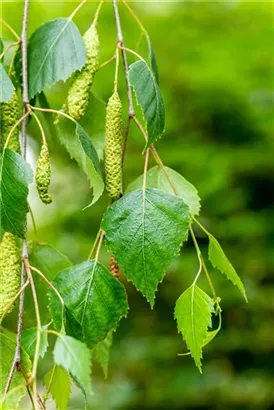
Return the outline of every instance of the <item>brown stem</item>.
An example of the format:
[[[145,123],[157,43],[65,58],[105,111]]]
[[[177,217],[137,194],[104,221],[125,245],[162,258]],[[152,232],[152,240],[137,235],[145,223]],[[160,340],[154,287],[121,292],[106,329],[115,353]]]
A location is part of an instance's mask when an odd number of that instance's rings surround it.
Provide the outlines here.
[[[29,111],[28,106],[29,102],[28,91],[28,81],[27,58],[27,30],[28,20],[29,0],[25,0],[24,7],[23,20],[21,38],[22,62],[22,75],[23,81],[22,85],[23,91],[23,116]],[[14,357],[6,384],[3,396],[4,401],[10,387],[15,369],[20,366],[21,356],[20,347],[23,321],[24,301],[24,290],[20,295],[17,328],[16,347]],[[26,275],[24,261],[28,257],[27,240],[24,239],[22,246],[22,255],[21,278],[21,288],[23,287],[26,281]],[[22,157],[26,160],[27,133],[26,135],[27,121],[26,117],[22,120],[21,139],[21,145]],[[27,219],[25,225],[25,238],[27,238]]]

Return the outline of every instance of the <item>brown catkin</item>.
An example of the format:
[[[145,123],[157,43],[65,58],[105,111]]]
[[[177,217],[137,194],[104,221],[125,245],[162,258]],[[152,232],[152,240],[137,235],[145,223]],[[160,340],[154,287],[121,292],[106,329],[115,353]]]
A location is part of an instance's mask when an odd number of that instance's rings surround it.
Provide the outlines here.
[[[86,52],[86,63],[82,70],[74,75],[73,80],[68,92],[67,105],[67,110],[69,115],[76,120],[80,119],[84,115],[89,99],[89,93],[91,85],[92,85],[94,76],[98,66],[99,50],[99,39],[96,27],[95,25],[91,25],[84,35],[83,38],[85,44]]]
[[[48,192],[51,176],[50,162],[50,158],[47,144],[43,143],[39,157],[37,163],[36,173],[35,177],[37,190],[41,199],[43,203],[48,204],[50,204],[52,201],[51,195]]]
[[[110,267],[110,271],[113,276],[117,279],[119,278],[119,267],[117,262],[113,254],[111,256]]]
[[[18,98],[15,90],[11,98],[8,102],[1,103],[1,120],[0,124],[1,130],[1,151],[2,151],[6,142],[8,136],[12,128],[19,119],[20,114]],[[20,154],[19,131],[18,126],[13,132],[9,140],[8,147]]]
[[[106,189],[110,197],[114,200],[118,199],[120,196],[121,190],[122,168],[121,170],[122,158],[122,105],[118,93],[114,91],[108,102],[106,110],[106,128],[105,133],[106,137],[105,146],[105,163],[106,185]]]
[[[16,294],[19,290],[20,286],[20,277],[21,263],[19,251],[17,247],[15,237],[10,233],[6,232],[3,237],[0,247],[0,269],[1,273],[0,278],[0,316],[2,316],[5,310]],[[8,311],[8,313],[12,311],[13,305]]]

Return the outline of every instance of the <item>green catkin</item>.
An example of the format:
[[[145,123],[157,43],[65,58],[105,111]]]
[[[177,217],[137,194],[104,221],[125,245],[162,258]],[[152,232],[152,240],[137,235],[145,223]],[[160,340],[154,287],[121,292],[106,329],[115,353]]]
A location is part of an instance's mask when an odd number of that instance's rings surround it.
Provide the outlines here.
[[[122,168],[121,170],[122,158],[122,106],[121,101],[117,92],[115,91],[108,101],[106,112],[106,128],[105,132],[106,136],[105,149],[105,162],[106,184],[106,189],[110,197],[114,200],[118,199],[120,196],[121,190]]]
[[[20,277],[21,263],[19,251],[17,247],[15,237],[10,233],[6,232],[3,237],[0,247],[0,273],[1,271],[0,280],[0,316],[2,316],[5,310],[16,294],[19,290],[20,286]],[[13,306],[8,310],[8,313],[12,312]]]
[[[86,50],[86,63],[81,72],[76,73],[74,77],[71,85],[68,92],[67,105],[68,114],[76,120],[80,119],[83,116],[89,101],[89,93],[91,85],[92,85],[94,76],[98,66],[99,48],[99,39],[96,27],[95,25],[91,25],[91,26],[86,32],[83,37],[84,42]]]
[[[3,151],[4,146],[6,142],[8,136],[12,128],[18,120],[20,115],[18,98],[15,90],[11,98],[8,102],[1,103],[1,151]],[[20,154],[19,131],[18,126],[13,132],[9,140],[8,147]]]
[[[48,192],[51,176],[50,162],[50,158],[47,144],[43,143],[39,157],[37,163],[36,173],[35,177],[37,190],[41,199],[43,203],[48,204],[50,204],[52,201],[51,195]]]

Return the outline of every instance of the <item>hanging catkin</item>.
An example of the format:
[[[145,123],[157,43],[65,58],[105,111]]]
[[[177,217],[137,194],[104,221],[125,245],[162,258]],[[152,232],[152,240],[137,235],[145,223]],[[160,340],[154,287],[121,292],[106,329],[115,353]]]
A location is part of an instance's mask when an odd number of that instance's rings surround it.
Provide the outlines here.
[[[3,150],[5,143],[10,132],[12,128],[18,120],[20,113],[19,109],[18,98],[15,90],[11,98],[8,102],[1,103],[1,120],[0,124],[1,130],[1,151]],[[8,147],[20,154],[19,131],[18,126],[13,132],[9,140]]]
[[[105,133],[106,137],[105,148],[105,162],[106,184],[106,189],[110,197],[115,200],[120,197],[122,172],[121,168],[122,158],[122,105],[118,93],[115,91],[108,101],[106,112],[106,128]]]
[[[50,184],[51,173],[50,164],[50,158],[47,144],[43,143],[39,157],[37,163],[36,173],[35,177],[37,190],[41,199],[43,203],[48,204],[50,204],[52,201],[51,195],[48,193],[48,189]]]
[[[15,237],[10,233],[6,232],[3,237],[0,247],[0,268],[1,272],[0,279],[0,315],[1,317],[8,305],[12,300],[14,298],[20,287],[20,275],[21,265],[19,251],[16,244]],[[13,307],[12,305],[8,312],[8,313],[12,311]]]
[[[76,120],[80,119],[83,116],[89,100],[89,93],[98,64],[99,50],[99,39],[97,31],[95,25],[91,25],[84,35],[83,38],[85,44],[86,52],[86,63],[81,72],[76,73],[74,77],[71,85],[68,92],[67,105],[68,114]]]

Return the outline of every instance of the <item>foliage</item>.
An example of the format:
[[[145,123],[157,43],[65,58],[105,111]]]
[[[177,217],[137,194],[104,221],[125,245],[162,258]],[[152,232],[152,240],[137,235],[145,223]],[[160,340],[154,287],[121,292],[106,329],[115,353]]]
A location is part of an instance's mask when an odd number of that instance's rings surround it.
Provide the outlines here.
[[[152,408],[165,408],[172,399],[175,407],[199,405],[195,397],[200,397],[210,407],[213,398],[222,407],[239,408],[239,403],[249,403],[263,409],[268,407],[272,396],[268,365],[263,379],[258,370],[243,371],[238,366],[253,366],[248,357],[265,360],[271,338],[267,324],[261,323],[260,315],[268,316],[271,285],[266,281],[270,262],[269,251],[262,232],[271,232],[261,213],[268,208],[267,196],[260,194],[260,186],[268,187],[264,172],[271,169],[266,131],[269,126],[268,111],[263,95],[251,95],[255,104],[243,103],[244,99],[253,89],[267,88],[267,69],[257,63],[257,37],[266,51],[261,20],[266,19],[263,7],[241,5],[229,10],[223,6],[208,8],[202,5],[187,5],[182,12],[173,15],[172,24],[159,17],[159,26],[150,33],[158,54],[162,92],[166,106],[166,138],[161,141],[161,158],[177,170],[178,179],[185,182],[179,171],[197,186],[204,203],[200,222],[217,235],[235,264],[241,277],[247,276],[249,307],[240,304],[233,291],[222,279],[222,275],[212,274],[215,286],[221,293],[224,319],[224,329],[205,350],[206,358],[204,371],[207,382],[203,386],[188,364],[188,358],[171,360],[181,349],[175,340],[167,316],[172,317],[173,305],[180,288],[188,288],[194,264],[189,244],[184,247],[182,259],[177,258],[172,262],[167,279],[157,294],[156,316],[147,311],[140,298],[127,286],[132,308],[129,325],[121,324],[121,332],[128,335],[114,344],[111,366],[123,371],[124,377],[131,377],[133,387],[116,374],[120,387],[120,403],[116,408],[127,408],[135,400],[144,400],[141,385],[145,385],[148,392],[148,402]],[[86,187],[68,171],[63,173],[60,195],[52,185],[55,207],[60,209],[48,224],[52,229],[43,228],[43,223],[39,223],[39,236],[53,243],[77,263],[81,262],[88,252],[87,243],[94,234],[102,213],[102,202],[90,212],[73,215],[69,204],[74,201],[81,207],[89,194]],[[242,282],[213,236],[208,234],[211,246],[210,257],[212,264],[221,270],[243,291]],[[232,32],[228,28],[245,18],[250,22],[255,9],[258,27],[246,29],[255,51],[247,56],[242,66],[234,67],[234,60],[239,64],[243,59],[235,55],[246,49],[245,36],[239,36],[239,27]],[[131,182],[140,172],[134,152],[142,148],[141,139],[137,140],[132,129],[132,133],[125,164],[125,182]],[[153,168],[147,171],[146,188],[161,190],[177,199],[162,170],[156,169],[160,177],[154,182],[150,178]],[[53,163],[77,173],[54,140],[52,152]],[[101,404],[96,403],[96,395],[91,400],[95,408],[105,408],[115,401],[115,389],[106,395],[105,391],[113,385],[110,381],[101,393]],[[195,207],[188,202],[188,184],[184,184],[180,197],[191,209],[192,216],[198,216],[199,202],[195,189],[189,191],[193,195]],[[65,98],[65,88],[58,86],[47,92],[52,105],[60,107]],[[100,89],[100,80],[106,82],[101,94],[106,99],[112,87],[107,74],[104,78],[99,71],[94,85],[95,93]],[[57,269],[53,262],[46,273],[41,260],[39,269],[52,281],[56,272],[65,270],[67,266]],[[35,283],[41,284],[40,297],[42,307],[46,305],[46,284],[34,273]],[[206,251],[207,241],[199,230],[195,231],[202,251]],[[170,58],[169,67],[174,65],[174,76],[170,74],[163,56],[168,54]],[[171,35],[167,45],[160,33],[160,27]],[[40,138],[31,120],[29,131],[32,136]],[[159,374],[164,383],[151,372],[159,361]],[[97,376],[93,380],[93,391],[101,391]],[[227,56],[233,52],[232,67],[227,69]],[[27,309],[25,325],[34,325]],[[207,291],[204,279],[200,275],[199,286]],[[261,394],[254,397],[249,386],[256,392],[260,386]],[[72,311],[66,305],[65,314],[71,319]],[[108,264],[110,259],[104,252],[100,257]],[[202,346],[215,334],[208,332]],[[62,196],[69,189],[68,200],[63,201]],[[143,188],[143,175],[136,189]],[[109,212],[123,200],[126,196],[110,207]],[[39,259],[38,255],[32,265],[38,267]],[[56,297],[56,305],[60,310],[60,301]],[[47,315],[45,308],[40,307],[41,313]],[[232,47],[237,38],[238,49]],[[183,385],[184,399],[180,396]],[[69,185],[73,185],[73,198]],[[150,339],[146,339],[145,334],[151,334]],[[85,19],[85,27],[91,22]],[[140,306],[136,314],[134,306]],[[77,320],[71,326],[77,328]],[[197,46],[194,53],[193,40]],[[224,50],[218,56],[217,50]],[[252,82],[256,76],[257,85]],[[173,26],[177,28],[175,37]],[[257,362],[257,370],[262,365]],[[128,32],[135,33],[131,27]],[[164,372],[169,366],[172,370]],[[143,17],[149,23],[149,17]],[[93,139],[93,132],[88,135]],[[109,53],[114,51],[107,47]],[[82,120],[88,123],[88,118]]]

